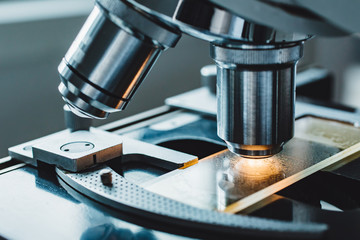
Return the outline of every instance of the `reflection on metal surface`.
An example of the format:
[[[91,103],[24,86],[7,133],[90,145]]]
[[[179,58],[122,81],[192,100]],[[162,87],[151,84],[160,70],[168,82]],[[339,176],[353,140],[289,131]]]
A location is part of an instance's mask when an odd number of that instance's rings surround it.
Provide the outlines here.
[[[177,170],[162,176],[155,182],[151,185],[146,187],[146,189],[170,198],[198,207],[208,209],[223,209],[229,204],[235,201],[252,195],[260,190],[280,181],[311,167],[340,152],[343,147],[349,147],[354,144],[360,142],[360,129],[343,123],[309,117],[297,120],[295,125],[297,130],[296,137],[284,146],[284,150],[278,154],[272,157],[264,159],[249,159],[243,158],[229,151],[225,151],[217,153],[199,161],[199,163],[184,170]],[[348,139],[336,138],[338,132]],[[280,184],[277,191],[287,186]],[[335,140],[331,143],[329,139]],[[318,127],[321,127],[322,132]]]
[[[335,121],[334,121],[311,117],[306,117],[297,121],[297,136],[299,136],[310,143],[313,142],[317,142],[322,145],[340,149],[338,154],[330,154],[328,157],[314,161],[308,161],[310,158],[299,158],[299,161],[307,162],[312,164],[307,164],[302,168],[297,168],[297,166],[289,165],[288,160],[282,164],[287,168],[284,171],[287,178],[272,185],[244,198],[226,207],[225,212],[231,213],[235,213],[239,212],[284,188],[320,170],[328,168],[335,168],[345,162],[349,162],[359,157],[360,143],[360,129],[351,125]],[[325,149],[312,148],[313,156],[316,156],[320,151],[324,151]],[[302,150],[298,145],[297,147],[297,151]],[[275,157],[281,157],[282,152]]]
[[[254,159],[242,158],[236,159],[236,156],[233,160],[231,158],[228,170],[221,173],[218,175],[222,178],[218,180],[218,204],[217,208],[221,210],[225,209],[225,207],[235,201],[251,194],[285,178],[285,174],[282,168],[281,161],[276,157],[261,159]]]
[[[359,143],[329,157],[314,164],[309,167],[299,170],[299,171],[283,180],[276,183],[257,192],[226,207],[225,212],[230,213],[237,213],[244,210],[252,205],[257,203],[263,199],[268,197],[277,192],[317,172],[330,166],[336,165],[345,161],[351,161],[356,159],[360,157],[360,143]]]
[[[294,138],[287,143],[282,152],[270,158],[264,159],[247,159],[239,156],[227,150],[217,153],[199,161],[199,163],[186,169],[173,171],[158,178],[158,181],[146,187],[146,189],[164,196],[198,207],[208,209],[213,209],[224,208],[218,202],[229,203],[249,195],[273,183],[275,179],[280,180],[284,175],[287,177],[329,157],[339,152],[338,148],[332,147],[317,143]],[[233,179],[239,181],[231,182],[240,194],[235,198],[233,194],[234,190],[224,191],[224,182],[222,176],[228,175],[228,183]],[[250,172],[256,168],[262,169],[258,173]],[[260,163],[255,162],[260,160],[266,162],[262,167]],[[241,169],[241,171],[234,176],[235,169]],[[253,183],[243,183],[250,178]],[[245,161],[253,161],[252,165]]]

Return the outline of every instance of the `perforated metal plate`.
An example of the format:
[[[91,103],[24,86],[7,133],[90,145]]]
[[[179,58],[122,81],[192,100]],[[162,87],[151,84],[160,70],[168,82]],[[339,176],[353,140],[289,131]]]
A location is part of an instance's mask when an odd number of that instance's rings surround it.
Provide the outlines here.
[[[172,225],[175,227],[180,227],[185,231],[190,229],[195,230],[202,231],[206,230],[207,234],[214,238],[221,236],[225,239],[242,236],[243,237],[260,239],[267,239],[271,236],[280,239],[315,239],[319,238],[323,235],[327,228],[326,224],[318,224],[294,223],[282,221],[262,219],[254,217],[227,214],[214,211],[210,211],[190,206],[168,198],[150,192],[128,181],[116,172],[112,171],[113,181],[113,186],[107,186],[103,185],[100,179],[99,172],[105,168],[112,170],[106,166],[104,168],[82,173],[71,173],[58,169],[56,171],[60,178],[66,183],[78,191],[92,199],[116,209],[136,215],[140,218],[151,218],[153,222],[160,222]]]

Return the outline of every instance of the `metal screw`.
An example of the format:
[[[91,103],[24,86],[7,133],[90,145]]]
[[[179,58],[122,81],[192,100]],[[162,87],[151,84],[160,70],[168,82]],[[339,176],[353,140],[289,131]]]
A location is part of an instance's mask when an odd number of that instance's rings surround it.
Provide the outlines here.
[[[104,170],[101,170],[99,174],[100,174],[101,181],[104,185],[111,186],[112,184],[112,175],[111,170],[107,169],[102,169]]]

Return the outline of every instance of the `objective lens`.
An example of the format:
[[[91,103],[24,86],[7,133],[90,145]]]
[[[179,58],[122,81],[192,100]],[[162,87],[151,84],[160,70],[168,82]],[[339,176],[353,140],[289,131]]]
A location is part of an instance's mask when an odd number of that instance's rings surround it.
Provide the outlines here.
[[[58,88],[65,101],[74,109],[74,113],[100,119],[105,118],[111,113],[122,110],[125,108],[163,50],[175,45],[180,35],[142,15],[134,9],[120,1],[116,1],[118,8],[114,8],[117,12],[113,13],[109,12],[100,5],[96,5],[70,48],[58,68],[62,82]],[[162,33],[157,40],[152,34],[155,30]]]

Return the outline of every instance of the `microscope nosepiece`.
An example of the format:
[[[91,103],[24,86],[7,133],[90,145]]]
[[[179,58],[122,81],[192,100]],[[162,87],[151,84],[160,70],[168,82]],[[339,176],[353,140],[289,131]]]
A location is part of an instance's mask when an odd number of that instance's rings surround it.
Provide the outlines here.
[[[99,1],[88,18],[78,35],[63,59],[58,68],[61,80],[59,90],[65,101],[69,104],[76,114],[99,119],[106,118],[110,113],[123,110],[129,102],[137,89],[163,50],[175,46],[180,36],[175,30],[168,26],[162,25],[121,1],[116,1],[116,7],[111,6],[111,13],[106,7],[100,5]],[[110,4],[109,0],[103,2]]]

